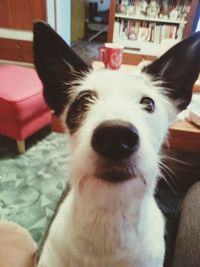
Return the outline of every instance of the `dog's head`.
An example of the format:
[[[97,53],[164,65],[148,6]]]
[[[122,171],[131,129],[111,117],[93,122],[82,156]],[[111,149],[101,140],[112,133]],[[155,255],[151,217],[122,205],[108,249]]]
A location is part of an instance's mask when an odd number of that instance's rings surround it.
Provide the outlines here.
[[[199,74],[200,64],[200,34],[197,33],[173,47],[156,61],[143,68],[142,72],[130,71],[94,70],[79,58],[65,42],[46,24],[39,22],[34,25],[34,60],[37,71],[44,85],[44,96],[49,107],[54,110],[56,115],[61,117],[67,129],[72,150],[72,159],[74,183],[78,183],[81,189],[87,181],[95,180],[108,185],[125,184],[129,181],[140,179],[144,186],[154,189],[155,182],[158,172],[159,150],[166,136],[169,124],[175,117],[177,112],[185,108],[191,100],[192,87]]]

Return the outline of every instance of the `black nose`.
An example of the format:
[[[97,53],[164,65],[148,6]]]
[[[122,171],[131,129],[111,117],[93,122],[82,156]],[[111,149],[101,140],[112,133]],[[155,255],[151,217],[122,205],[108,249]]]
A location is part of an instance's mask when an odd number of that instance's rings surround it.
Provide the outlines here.
[[[137,129],[131,124],[127,122],[112,120],[114,121],[106,121],[100,124],[94,131],[92,138],[92,146],[96,152],[100,154],[104,157],[111,159],[123,159],[129,157],[132,153],[138,149],[139,145],[139,138]]]

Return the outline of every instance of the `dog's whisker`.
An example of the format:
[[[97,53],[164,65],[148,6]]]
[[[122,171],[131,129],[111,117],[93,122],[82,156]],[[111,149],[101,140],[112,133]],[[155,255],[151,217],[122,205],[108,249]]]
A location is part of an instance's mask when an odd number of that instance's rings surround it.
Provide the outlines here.
[[[175,194],[176,192],[175,186],[176,184],[175,179],[174,179],[176,175],[175,174],[168,166],[161,161],[159,162],[160,170],[160,175],[161,179],[163,179],[169,187]],[[166,178],[165,174],[165,172],[168,178],[169,178],[171,182]]]
[[[163,181],[164,179],[164,181],[170,189],[174,194],[177,194],[177,190],[175,189],[174,185],[173,185],[168,181],[164,175],[161,175],[160,177]]]
[[[159,178],[163,180],[174,194],[178,193],[177,192],[176,188],[175,187],[175,182],[174,184],[169,182],[167,178],[165,177],[164,173],[161,172],[159,175]],[[173,179],[172,182],[174,182]]]
[[[169,177],[172,177],[170,176],[175,177],[176,175],[172,169],[163,162],[161,161],[160,160],[159,165],[161,167],[161,171],[163,169],[168,175],[169,173]]]
[[[170,155],[164,154],[165,155],[161,155],[162,160],[165,160],[174,162],[179,163],[185,166],[191,167],[191,163],[187,162],[187,161],[176,158]]]

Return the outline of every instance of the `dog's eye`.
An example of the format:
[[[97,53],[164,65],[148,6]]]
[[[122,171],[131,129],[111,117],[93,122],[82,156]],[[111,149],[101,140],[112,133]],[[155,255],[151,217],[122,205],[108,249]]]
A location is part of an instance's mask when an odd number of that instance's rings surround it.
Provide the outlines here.
[[[86,90],[86,91],[81,92],[78,96],[76,100],[78,103],[79,101],[80,106],[86,102],[91,103],[89,102],[94,102],[97,97],[96,98],[96,94],[95,92],[90,90]]]
[[[145,110],[150,113],[154,112],[155,108],[155,104],[153,100],[149,97],[143,97],[140,102],[140,104],[142,104],[144,110]]]
[[[95,103],[97,99],[97,93],[94,91],[90,90],[86,90],[84,91],[79,93],[79,94],[69,108],[67,115],[66,122],[71,133],[75,132],[81,124],[83,120],[86,116],[86,114],[89,109],[91,104]]]

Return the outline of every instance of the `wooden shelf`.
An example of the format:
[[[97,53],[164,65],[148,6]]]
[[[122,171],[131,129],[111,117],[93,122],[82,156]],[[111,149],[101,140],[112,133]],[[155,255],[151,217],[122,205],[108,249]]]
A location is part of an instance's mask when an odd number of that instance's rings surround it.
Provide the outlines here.
[[[145,41],[131,40],[127,40],[119,39],[117,40],[113,40],[114,43],[121,44],[124,46],[124,53],[136,54],[140,54],[147,55],[157,56],[158,52],[160,48],[160,44],[158,43],[149,42]]]
[[[133,48],[129,47],[131,48],[126,48],[124,49],[124,53],[128,54],[137,55],[135,54],[140,55],[141,55],[141,54],[145,56],[145,55],[148,56],[149,54],[149,52],[147,52],[143,51],[143,52],[140,50],[137,51],[136,48]],[[157,53],[151,53],[152,58],[153,56],[156,57],[157,55]]]
[[[136,16],[128,15],[117,13],[115,13],[115,18],[121,18],[135,20],[149,21],[153,22],[157,22],[173,24],[185,24],[188,22],[183,20],[165,19],[155,18],[151,18],[144,16]]]

